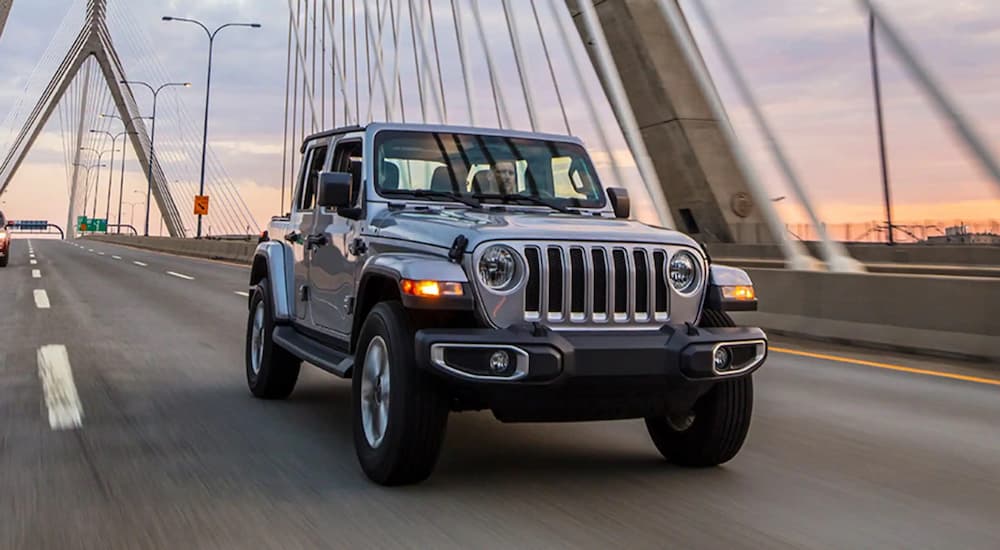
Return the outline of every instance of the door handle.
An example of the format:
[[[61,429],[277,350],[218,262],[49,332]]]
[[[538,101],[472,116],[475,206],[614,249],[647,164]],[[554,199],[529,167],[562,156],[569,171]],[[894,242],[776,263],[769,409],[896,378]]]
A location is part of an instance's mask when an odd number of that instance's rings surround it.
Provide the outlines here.
[[[356,238],[348,244],[348,250],[351,254],[355,256],[359,256],[363,255],[367,252],[368,248],[367,243],[360,238]]]
[[[326,235],[322,233],[318,234],[310,235],[306,238],[306,249],[311,249],[317,247],[325,246],[329,241]]]

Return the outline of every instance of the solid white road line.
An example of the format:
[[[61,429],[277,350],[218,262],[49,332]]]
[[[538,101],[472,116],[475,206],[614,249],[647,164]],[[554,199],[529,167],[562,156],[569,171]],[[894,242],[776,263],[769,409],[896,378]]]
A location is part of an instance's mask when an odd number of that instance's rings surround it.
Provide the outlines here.
[[[194,277],[170,271],[169,271],[165,273],[167,274],[174,277],[175,277],[186,280],[194,280]]]
[[[117,260],[122,260],[122,258],[120,256],[114,255],[113,254],[112,259]]]
[[[37,265],[37,260],[33,259],[29,260],[30,265]]]
[[[33,269],[35,270],[32,270],[32,278],[36,279],[40,279],[41,277],[41,271],[37,269]]]
[[[249,293],[245,291],[236,291],[235,294],[236,294],[243,297],[249,297]]]
[[[82,427],[83,411],[77,390],[74,383],[71,367],[65,346],[59,345],[49,345],[38,348],[37,359],[39,376],[42,382],[45,400],[48,411],[48,418],[51,429],[56,430],[76,429]]]
[[[133,261],[133,265],[134,264],[141,267],[147,267],[148,265],[148,264],[138,261]]]
[[[42,289],[37,289],[33,291],[35,304],[38,309],[50,309],[51,305],[46,290]]]

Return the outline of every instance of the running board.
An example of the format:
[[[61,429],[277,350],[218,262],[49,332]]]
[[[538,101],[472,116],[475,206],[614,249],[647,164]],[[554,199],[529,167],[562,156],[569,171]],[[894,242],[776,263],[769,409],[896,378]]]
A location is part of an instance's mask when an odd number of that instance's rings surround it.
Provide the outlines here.
[[[301,359],[341,378],[351,378],[354,358],[350,355],[324,345],[300,333],[290,326],[276,326],[272,335],[274,343]]]

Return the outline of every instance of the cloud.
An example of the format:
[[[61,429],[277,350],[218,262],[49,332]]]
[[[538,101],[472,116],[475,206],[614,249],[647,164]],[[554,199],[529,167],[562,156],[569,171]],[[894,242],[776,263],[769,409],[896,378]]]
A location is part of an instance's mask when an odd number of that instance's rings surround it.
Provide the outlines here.
[[[230,29],[220,35],[215,58],[209,140],[212,150],[262,225],[280,208],[281,164],[285,147],[285,80],[287,3],[246,0],[167,1],[163,2],[111,2],[109,15],[112,34],[131,78],[159,82],[177,80],[193,82],[192,90],[171,90],[161,95],[157,138],[165,164],[170,157],[170,180],[196,181],[204,104],[206,40],[197,27],[159,21],[162,15],[190,16],[213,22],[232,20],[263,22],[262,30]],[[850,0],[706,0],[823,217],[877,216],[881,198],[864,13]],[[995,190],[905,74],[896,56],[881,44],[892,179],[899,208],[925,209],[930,216],[945,204],[983,214],[976,206],[997,195]],[[1000,5],[991,0],[896,0],[882,3],[911,43],[992,145],[1000,136],[1000,66],[994,62],[1000,39]],[[44,86],[73,32],[57,33],[59,16],[68,12],[67,24],[82,20],[82,0],[36,0],[16,2],[0,45],[0,116],[12,109],[38,63],[37,86]],[[602,101],[597,126],[591,123],[579,88],[586,86],[598,99],[604,96],[591,68],[585,83],[572,82],[564,51],[555,51],[554,68],[573,131],[585,140],[605,181],[613,181],[608,152],[601,151],[600,133],[607,131],[614,157],[629,170],[626,185],[636,197],[637,210],[646,215],[652,211],[610,109]],[[48,212],[65,208],[62,140],[51,123],[6,198],[24,208]],[[681,0],[741,140],[771,193],[790,195],[745,107],[733,88],[690,5],[693,0]],[[527,17],[517,19],[518,28],[529,43],[526,64],[541,112],[541,128],[547,131],[564,132],[562,116],[534,26]],[[489,41],[496,48],[506,99],[519,127],[527,127],[527,112],[505,33],[495,31]],[[487,71],[474,36],[470,36],[478,123],[495,125]],[[444,80],[450,116],[459,123],[467,119],[463,79],[456,62],[447,62]],[[333,110],[342,125],[343,99],[327,77],[325,95],[317,81],[318,108],[327,112],[323,126],[330,126]],[[447,2],[434,3],[442,8],[438,31],[446,60],[455,58]],[[402,73],[409,121],[420,111],[412,67],[406,64]],[[489,9],[485,22],[490,30],[504,30],[505,21],[497,9]],[[553,23],[540,3],[549,48],[557,48]],[[136,91],[140,109],[147,115],[151,108],[148,93]],[[303,130],[300,121],[288,141],[293,155]],[[361,82],[358,92],[366,111],[367,84]],[[376,116],[382,116],[381,92],[375,91]],[[44,56],[52,36],[58,36],[49,56]],[[587,61],[581,45],[574,52]],[[7,139],[0,127],[0,148]],[[480,2],[486,8],[500,3]],[[134,184],[141,189],[141,173]]]

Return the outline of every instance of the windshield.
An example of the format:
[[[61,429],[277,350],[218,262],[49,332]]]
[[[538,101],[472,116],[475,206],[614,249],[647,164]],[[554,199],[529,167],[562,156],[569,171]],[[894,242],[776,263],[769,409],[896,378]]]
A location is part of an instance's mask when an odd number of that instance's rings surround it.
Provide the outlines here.
[[[424,197],[435,195],[458,195],[487,202],[514,202],[528,204],[535,198],[558,206],[599,208],[605,205],[604,194],[584,148],[576,144],[546,140],[464,134],[397,131],[382,131],[377,137],[376,189],[383,195],[408,194]]]

